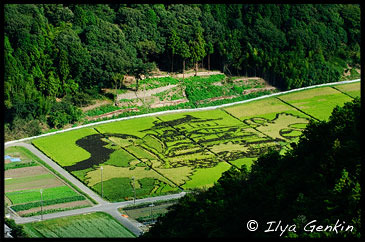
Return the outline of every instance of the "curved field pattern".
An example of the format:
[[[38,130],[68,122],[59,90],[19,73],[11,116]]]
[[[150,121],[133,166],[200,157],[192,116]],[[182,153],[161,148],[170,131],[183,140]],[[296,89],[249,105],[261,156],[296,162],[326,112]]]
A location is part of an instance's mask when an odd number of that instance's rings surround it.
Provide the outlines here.
[[[103,127],[97,128],[98,134],[91,134],[76,141],[76,145],[90,153],[90,158],[78,162],[65,168],[77,176],[95,190],[101,193],[101,176],[103,171],[103,183],[104,195],[112,200],[124,199],[131,199],[134,186],[139,196],[163,193],[192,187],[192,183],[197,187],[210,186],[220,177],[221,173],[227,170],[233,165],[232,161],[247,158],[254,158],[269,148],[281,149],[283,144],[299,136],[302,129],[309,120],[289,113],[278,113],[274,119],[257,117],[241,121],[234,119],[222,111],[216,111],[214,118],[204,118],[196,113],[179,115],[175,118],[163,121],[164,116],[154,119],[150,128],[139,130],[139,136],[123,133],[102,133]],[[115,191],[115,187],[119,187],[121,190]],[[226,119],[231,119],[229,125]],[[101,172],[100,166],[104,166]]]
[[[75,137],[72,130],[60,136],[55,135],[33,141],[34,144],[84,183],[110,201],[118,201],[132,199],[134,195],[138,198],[164,194],[186,189],[210,187],[220,178],[222,173],[234,166],[239,167],[245,165],[249,168],[256,158],[270,149],[276,149],[283,153],[291,149],[291,143],[297,142],[304,128],[314,116],[324,120],[334,105],[341,105],[351,97],[336,89],[328,87],[308,90],[280,96],[267,98],[219,109],[169,114],[131,119],[103,124],[75,132]],[[64,142],[67,150],[55,152],[56,146],[53,141]],[[309,101],[313,102],[320,100],[317,113],[314,104],[309,106]],[[306,106],[301,106],[301,99],[307,102]],[[68,154],[68,149],[75,150]],[[329,105],[325,104],[329,100]]]

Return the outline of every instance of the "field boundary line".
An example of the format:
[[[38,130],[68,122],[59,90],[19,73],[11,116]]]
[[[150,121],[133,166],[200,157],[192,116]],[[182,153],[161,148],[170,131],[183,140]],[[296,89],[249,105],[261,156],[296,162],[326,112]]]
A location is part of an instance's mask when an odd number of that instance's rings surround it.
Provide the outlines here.
[[[330,87],[341,93],[353,99],[354,99],[354,97],[347,93],[343,91],[342,91],[339,89],[333,86]]]
[[[315,121],[320,121],[320,120],[313,116],[305,112],[299,108],[298,108],[295,106],[285,101],[278,97],[274,97],[277,99],[287,105],[293,108],[306,115],[313,119],[317,120]]]
[[[221,110],[223,111],[230,116],[234,118],[242,123],[247,125],[251,128],[258,132],[259,133],[260,133],[268,138],[272,140],[276,143],[278,143],[280,141],[286,141],[281,139],[279,141],[278,138],[275,139],[267,134],[259,130],[255,127],[254,127],[249,124],[245,122],[243,121],[245,120],[241,120],[227,111],[223,109]]]
[[[258,97],[246,100],[214,106],[204,107],[202,108],[186,109],[168,110],[159,112],[143,114],[134,116],[124,117],[116,119],[106,120],[79,126],[66,129],[48,133],[36,136],[24,138],[22,139],[5,142],[5,146],[9,144],[31,140],[37,138],[48,136],[69,131],[102,124],[119,121],[137,118],[145,117],[154,116],[171,113],[190,112],[200,111],[205,110],[212,110],[249,102],[262,99],[280,95],[298,91],[320,87],[336,85],[353,83],[362,80],[360,79],[353,80],[343,81],[337,82],[320,84],[307,87],[304,87],[290,90],[271,94],[265,95]]]

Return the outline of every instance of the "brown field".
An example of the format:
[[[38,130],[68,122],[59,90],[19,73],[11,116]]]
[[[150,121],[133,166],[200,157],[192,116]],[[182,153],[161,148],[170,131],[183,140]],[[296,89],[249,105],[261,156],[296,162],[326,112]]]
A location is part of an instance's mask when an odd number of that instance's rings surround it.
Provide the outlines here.
[[[57,204],[46,206],[43,207],[43,211],[48,211],[46,210],[65,208],[69,208],[86,205],[91,205],[91,203],[89,201],[85,200],[81,201],[76,201],[65,203]],[[38,212],[40,211],[40,207],[36,207],[31,209],[17,212],[18,215],[23,216],[30,213]]]
[[[5,173],[5,178],[17,178],[31,176],[45,174],[49,173],[48,172],[44,167],[40,166],[34,166],[32,167],[26,167],[14,169],[6,170]]]
[[[52,187],[61,186],[65,184],[60,180],[53,176],[54,177],[52,177],[45,179],[41,179],[28,182],[25,182],[13,184],[7,184],[5,188],[6,188],[6,192],[20,191],[21,190],[36,189],[43,188],[43,189]]]

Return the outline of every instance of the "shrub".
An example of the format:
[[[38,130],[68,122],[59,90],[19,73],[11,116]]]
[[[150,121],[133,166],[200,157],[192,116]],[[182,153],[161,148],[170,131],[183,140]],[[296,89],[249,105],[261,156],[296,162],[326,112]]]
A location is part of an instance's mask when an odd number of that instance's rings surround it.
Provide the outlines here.
[[[52,107],[50,114],[48,118],[48,122],[51,127],[60,128],[69,123],[72,123],[77,121],[81,118],[82,112],[80,109],[74,106],[68,101],[66,100],[67,101],[55,102]]]

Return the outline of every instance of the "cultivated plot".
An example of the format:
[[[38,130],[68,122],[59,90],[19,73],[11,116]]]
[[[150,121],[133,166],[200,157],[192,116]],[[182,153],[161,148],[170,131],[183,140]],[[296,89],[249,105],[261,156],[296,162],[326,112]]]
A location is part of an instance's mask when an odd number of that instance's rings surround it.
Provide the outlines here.
[[[327,120],[331,114],[333,108],[337,105],[341,105],[352,100],[352,98],[340,92],[333,88],[329,87],[320,87],[306,90],[301,92],[295,92],[278,96],[280,99],[292,105],[315,118],[322,120]]]
[[[211,186],[220,178],[221,174],[233,166],[251,165],[258,156],[271,148],[284,152],[290,148],[290,143],[296,142],[310,119],[327,119],[335,105],[341,105],[352,98],[337,90],[329,87],[311,89],[259,100],[216,110],[187,112],[132,119],[108,123],[81,130],[66,132],[61,136],[56,135],[43,138],[41,142],[35,139],[33,143],[75,176],[111,202],[131,199],[135,196],[140,198],[149,196],[160,195],[185,189]],[[64,153],[55,151],[56,146],[49,143],[57,141],[65,144],[67,148]],[[344,90],[355,92],[356,86],[346,86]],[[66,154],[68,149],[82,154]]]
[[[333,87],[343,92],[352,97],[360,97],[361,93],[360,89],[361,85],[361,83],[359,82],[355,82],[353,83],[346,84],[340,85],[334,85]]]
[[[108,238],[132,238],[137,237],[112,217],[108,214],[100,212],[71,216],[38,222],[23,224],[24,230],[29,237],[34,238]]]
[[[5,150],[5,157],[19,157],[20,161],[16,162],[17,165],[11,163],[5,164],[5,204],[22,216],[29,216],[38,215],[42,213],[47,213],[89,206],[92,205],[85,197],[69,186],[62,180],[40,164],[38,160],[32,156],[28,150],[22,147],[18,147],[10,147]]]

